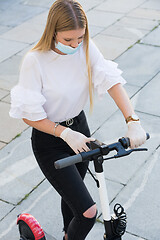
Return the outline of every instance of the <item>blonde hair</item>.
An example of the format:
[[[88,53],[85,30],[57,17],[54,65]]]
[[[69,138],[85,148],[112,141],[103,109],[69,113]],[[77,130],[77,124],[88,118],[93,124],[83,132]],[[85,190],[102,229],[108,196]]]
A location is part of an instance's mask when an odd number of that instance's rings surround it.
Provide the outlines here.
[[[89,36],[88,23],[86,15],[81,5],[77,1],[73,0],[56,0],[52,5],[50,8],[49,12],[45,29],[41,38],[37,44],[32,48],[32,50],[47,51],[53,48],[54,50],[55,46],[55,42],[54,37],[55,36],[57,32],[73,30],[80,28],[85,28],[85,33],[83,43],[84,48],[86,56],[86,63],[88,75],[89,83],[90,108],[91,111],[93,108],[93,92],[92,81],[91,68],[89,54]]]

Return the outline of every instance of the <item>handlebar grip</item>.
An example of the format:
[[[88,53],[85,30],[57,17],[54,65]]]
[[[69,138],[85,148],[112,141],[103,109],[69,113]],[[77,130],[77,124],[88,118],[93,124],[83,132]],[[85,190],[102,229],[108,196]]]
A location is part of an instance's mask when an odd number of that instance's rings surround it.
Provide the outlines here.
[[[119,139],[119,140],[124,148],[127,149],[129,146],[130,148],[130,139],[128,138],[123,138]],[[147,141],[150,137],[149,133],[146,133],[146,139]]]
[[[82,156],[79,154],[76,155],[68,157],[58,160],[54,163],[54,165],[56,169],[60,169],[66,167],[77,163],[82,162]]]

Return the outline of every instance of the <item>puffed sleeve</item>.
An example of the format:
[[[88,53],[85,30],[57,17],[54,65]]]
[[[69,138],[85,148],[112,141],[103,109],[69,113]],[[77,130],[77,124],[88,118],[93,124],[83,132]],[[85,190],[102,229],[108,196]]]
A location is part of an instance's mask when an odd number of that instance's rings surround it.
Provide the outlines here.
[[[44,110],[43,106],[46,101],[45,97],[43,96],[41,92],[42,88],[42,77],[39,64],[36,58],[32,52],[29,52],[25,57],[22,64],[20,72],[19,81],[19,82],[16,86],[12,88],[11,93],[11,108],[9,114],[11,117],[16,118],[25,118],[32,121],[37,121],[46,118],[47,116],[46,112]]]
[[[113,86],[119,83],[121,83],[123,86],[126,82],[125,79],[121,76],[122,72],[119,68],[118,70],[118,64],[112,61],[104,59],[103,55],[101,53],[92,40],[90,38],[90,46],[89,48],[91,65],[92,73],[92,80],[94,88],[97,92],[99,97],[101,97]]]

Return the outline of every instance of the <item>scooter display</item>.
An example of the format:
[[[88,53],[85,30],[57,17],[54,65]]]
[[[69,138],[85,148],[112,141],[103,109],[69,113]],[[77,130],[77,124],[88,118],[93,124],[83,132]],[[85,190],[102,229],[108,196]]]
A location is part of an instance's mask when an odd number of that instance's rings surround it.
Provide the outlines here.
[[[87,152],[82,152],[76,155],[61,159],[55,162],[55,168],[59,169],[81,162],[88,160],[93,162],[96,175],[96,178],[93,176],[96,182],[99,193],[100,200],[105,232],[102,238],[105,240],[122,240],[122,237],[126,230],[127,220],[127,216],[123,207],[118,203],[116,203],[113,210],[114,214],[111,215],[110,210],[108,195],[105,180],[104,172],[103,167],[103,163],[105,160],[116,159],[121,157],[125,157],[133,152],[140,151],[146,151],[149,149],[143,148],[139,148],[126,150],[130,145],[130,140],[127,138],[120,138],[117,142],[107,145],[97,140],[91,143],[91,150]],[[32,215],[25,213],[18,215],[17,223],[19,226],[20,240],[57,240],[51,236],[44,232],[42,228],[36,219]],[[115,151],[118,153],[115,155],[110,157],[106,157],[111,151]],[[146,139],[151,138],[147,132]]]

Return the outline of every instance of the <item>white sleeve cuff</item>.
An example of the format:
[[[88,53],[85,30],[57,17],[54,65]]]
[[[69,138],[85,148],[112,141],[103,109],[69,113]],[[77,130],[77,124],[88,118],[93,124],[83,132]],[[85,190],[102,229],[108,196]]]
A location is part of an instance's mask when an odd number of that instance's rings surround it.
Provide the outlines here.
[[[19,85],[16,85],[11,91],[11,108],[9,114],[11,117],[16,118],[25,118],[32,121],[37,121],[46,118],[47,116],[46,112],[44,110],[43,106],[46,101],[46,100],[42,94],[38,92],[28,89],[26,89],[23,87]]]
[[[93,68],[92,77],[93,85],[97,92],[99,97],[102,97],[110,88],[119,83],[121,83],[123,86],[126,82],[125,79],[121,76],[122,72],[121,70],[117,68],[118,64],[109,60],[105,60],[104,58],[101,58],[98,62]]]

